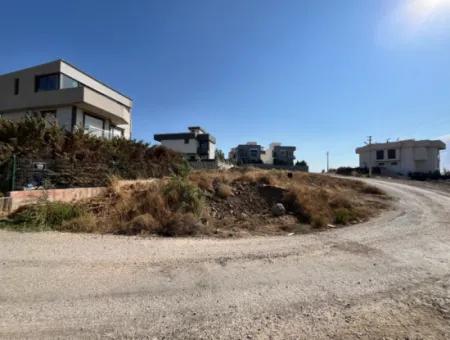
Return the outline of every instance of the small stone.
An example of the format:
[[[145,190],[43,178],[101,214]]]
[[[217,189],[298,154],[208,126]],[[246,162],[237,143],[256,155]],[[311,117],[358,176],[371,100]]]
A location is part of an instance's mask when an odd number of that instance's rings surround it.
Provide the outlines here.
[[[283,204],[281,203],[276,203],[272,208],[272,214],[275,216],[281,216],[285,215],[286,211],[286,210]]]
[[[332,224],[328,224],[327,227],[330,228],[336,228],[336,226]]]

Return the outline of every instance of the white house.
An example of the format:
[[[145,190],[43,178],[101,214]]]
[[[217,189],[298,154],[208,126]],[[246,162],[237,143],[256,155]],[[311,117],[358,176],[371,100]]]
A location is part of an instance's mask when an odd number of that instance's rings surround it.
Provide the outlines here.
[[[164,146],[177,152],[181,153],[189,160],[195,160],[199,159],[206,160],[215,160],[216,145],[216,141],[214,137],[199,126],[188,127],[189,132],[175,133],[155,134],[153,138]]]
[[[360,167],[367,168],[379,167],[383,174],[392,174],[407,175],[412,172],[421,172],[426,173],[440,170],[440,150],[445,150],[446,144],[439,140],[423,140],[417,141],[412,139],[400,141],[384,143],[376,143],[357,148],[355,153],[359,154],[360,163]]]
[[[79,127],[92,134],[106,138],[120,136],[130,139],[131,127],[131,117],[132,99],[122,94],[63,60],[57,60],[48,63],[5,74],[0,75],[0,113],[1,117],[12,120],[20,119],[26,116],[42,117],[50,121],[56,122],[70,132]]]

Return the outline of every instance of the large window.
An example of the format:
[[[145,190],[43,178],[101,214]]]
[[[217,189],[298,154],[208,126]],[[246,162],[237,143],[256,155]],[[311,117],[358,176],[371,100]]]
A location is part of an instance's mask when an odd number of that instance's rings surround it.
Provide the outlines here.
[[[72,88],[80,87],[81,85],[79,82],[68,76],[64,74],[60,73],[51,74],[39,76],[35,77],[35,88],[36,92]]]
[[[379,160],[383,160],[384,158],[384,150],[377,150],[376,153],[376,159]]]
[[[35,91],[37,92],[44,91],[48,91],[55,90],[59,89],[60,83],[60,74],[56,73],[54,74],[45,75],[41,76],[37,76],[35,79]]]
[[[103,137],[104,133],[104,120],[90,115],[88,114],[84,114],[84,127],[85,131],[95,136],[102,137]]]
[[[394,149],[389,149],[388,152],[388,159],[396,159],[396,150]]]
[[[61,84],[60,88],[62,89],[71,88],[75,88],[80,86],[80,83],[72,78],[63,74],[61,74]]]
[[[250,152],[250,157],[255,158],[258,156],[258,150],[256,149],[251,149]]]

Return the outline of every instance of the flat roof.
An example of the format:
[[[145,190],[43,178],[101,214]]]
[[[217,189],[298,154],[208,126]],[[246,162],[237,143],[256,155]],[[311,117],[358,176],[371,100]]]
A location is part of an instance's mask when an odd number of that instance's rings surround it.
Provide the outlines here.
[[[409,139],[407,140],[403,140],[391,142],[381,143],[374,143],[359,147],[355,150],[357,154],[358,153],[363,151],[384,148],[412,147],[432,147],[437,148],[441,150],[446,150],[446,144],[440,140],[419,140]]]
[[[132,101],[132,100],[133,99],[128,96],[113,88],[107,84],[99,80],[95,77],[87,73],[71,63],[63,59],[57,59],[52,61],[32,66],[9,72],[2,74],[0,74],[0,76],[10,75],[11,74],[28,70],[35,68],[37,68],[54,63],[60,62],[65,64],[73,68],[79,72],[94,80],[104,86],[126,98]]]

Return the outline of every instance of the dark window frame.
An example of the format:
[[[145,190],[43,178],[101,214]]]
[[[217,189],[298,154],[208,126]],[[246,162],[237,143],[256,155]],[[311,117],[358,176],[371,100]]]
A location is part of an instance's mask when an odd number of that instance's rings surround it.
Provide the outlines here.
[[[190,138],[185,138],[184,140],[184,144],[189,144]]]
[[[61,79],[60,72],[54,72],[56,73],[52,73],[40,75],[36,75],[35,78],[35,92],[42,92],[59,90],[61,85]],[[56,89],[46,89],[48,90],[42,89],[40,90],[38,89],[39,79],[46,77],[50,77],[51,76],[57,76],[57,85]]]
[[[14,95],[18,95],[19,93],[20,80],[19,78],[15,78],[14,81]]]

